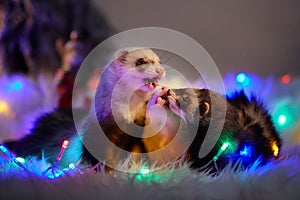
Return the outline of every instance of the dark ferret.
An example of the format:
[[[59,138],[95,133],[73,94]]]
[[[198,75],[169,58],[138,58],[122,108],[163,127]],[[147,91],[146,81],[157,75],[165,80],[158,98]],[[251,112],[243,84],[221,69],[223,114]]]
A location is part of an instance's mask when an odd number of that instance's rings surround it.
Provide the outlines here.
[[[231,97],[225,97],[211,90],[205,89],[198,89],[186,88],[184,89],[171,89],[158,97],[160,102],[164,100],[164,106],[173,111],[173,113],[179,117],[190,127],[198,125],[197,133],[191,144],[186,150],[185,161],[190,163],[192,168],[200,169],[205,166],[224,168],[229,162],[239,164],[238,166],[247,167],[255,162],[263,164],[278,157],[281,145],[281,139],[273,124],[270,116],[264,107],[262,103],[257,100],[255,96],[248,98],[243,91],[234,93]],[[212,123],[212,131],[215,131],[214,126],[222,121],[222,107],[225,112],[225,121],[219,137],[216,143],[210,152],[204,158],[199,158],[199,152],[206,136],[210,123]],[[212,115],[212,108],[214,112]],[[146,150],[148,145],[146,143]]]

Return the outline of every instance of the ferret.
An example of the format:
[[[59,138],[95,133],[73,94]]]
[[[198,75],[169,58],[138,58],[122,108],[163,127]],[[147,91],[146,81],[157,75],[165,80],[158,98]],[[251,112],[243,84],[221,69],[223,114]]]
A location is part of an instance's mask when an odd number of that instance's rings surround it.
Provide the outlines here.
[[[100,125],[106,137],[117,147],[129,152],[145,152],[144,147],[139,137],[134,137],[119,127],[120,124],[124,126],[133,126],[131,125],[143,126],[147,123],[145,115],[147,107],[147,102],[151,95],[158,85],[158,81],[165,76],[165,70],[162,66],[159,57],[149,48],[129,48],[115,53],[115,57],[112,62],[107,65],[103,71],[101,78],[96,90],[95,98],[91,106],[88,116],[82,119],[83,126],[76,130],[71,111],[66,111],[56,110],[37,119],[35,127],[32,130],[30,135],[10,146],[18,156],[36,155],[40,156],[43,151],[47,156],[48,160],[54,160],[61,146],[62,139],[68,139],[70,145],[66,150],[63,158],[61,162],[69,163],[78,161],[80,159],[87,163],[96,164],[100,160],[89,151],[88,143],[91,137],[98,134],[95,130]],[[113,149],[109,147],[108,149],[104,146],[98,147],[104,149],[108,152],[106,156],[117,162],[120,155],[114,154]],[[101,141],[94,141],[97,143],[101,146]],[[57,148],[56,152],[52,151]]]
[[[113,166],[118,164],[122,158],[118,150],[118,148],[127,152],[140,153],[146,153],[141,137],[143,134],[143,128],[138,129],[137,127],[143,127],[149,123],[146,117],[147,103],[152,93],[158,85],[158,80],[162,79],[165,75],[165,71],[158,56],[150,49],[145,48],[143,49],[136,49],[121,51],[116,54],[116,59],[103,71],[98,89],[96,91],[94,102],[91,108],[91,112],[90,116],[96,115],[96,119],[91,116],[84,132],[83,142],[87,148],[84,155],[90,158],[91,149],[99,144],[94,138],[99,124],[105,135],[114,146],[108,145],[105,143],[101,143],[100,148],[105,149],[106,153],[105,158],[105,162]],[[91,153],[94,154],[101,152],[97,150]],[[98,159],[91,162],[96,163]]]
[[[226,96],[225,97],[216,92],[206,89],[201,89],[186,88],[182,89],[170,89],[161,91],[157,94],[153,94],[154,103],[165,108],[169,118],[180,118],[172,124],[168,124],[164,129],[170,126],[179,126],[178,123],[182,123],[185,128],[184,134],[191,134],[196,126],[196,135],[185,149],[176,144],[172,154],[161,154],[153,154],[151,160],[154,161],[158,159],[174,159],[173,154],[180,155],[179,159],[190,164],[191,169],[205,170],[209,168],[216,170],[215,168],[222,169],[229,163],[238,164],[243,167],[247,167],[256,161],[261,164],[277,158],[281,147],[281,140],[278,133],[275,128],[268,113],[261,102],[260,103],[254,95],[249,100],[243,91],[235,93],[232,97]],[[217,123],[221,123],[221,119],[222,113],[220,112],[225,105],[226,114],[224,124],[219,138],[210,152],[205,156],[200,159],[199,153],[205,138],[210,136],[206,134],[211,123],[214,132],[214,127]],[[173,131],[170,137],[170,132],[163,130],[159,133],[162,142],[159,147],[156,143],[145,142],[145,148],[149,151],[154,151],[168,145],[175,136]],[[188,136],[180,134],[179,138],[182,142]],[[224,152],[220,150],[226,142],[228,145]],[[211,110],[214,105],[214,116]],[[183,132],[179,128],[177,134]],[[212,99],[217,103],[212,104]]]

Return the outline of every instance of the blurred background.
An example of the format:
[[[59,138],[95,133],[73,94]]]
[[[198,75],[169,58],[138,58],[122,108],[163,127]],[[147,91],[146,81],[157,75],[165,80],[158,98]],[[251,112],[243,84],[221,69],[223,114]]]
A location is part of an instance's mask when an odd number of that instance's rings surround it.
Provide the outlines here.
[[[236,0],[220,1],[215,0],[209,1],[196,0],[180,1],[167,0],[161,1],[157,0],[145,1],[136,0],[126,1],[121,4],[116,0],[105,0],[97,1],[93,1],[103,13],[109,23],[113,26],[115,30],[122,31],[133,28],[146,26],[163,27],[173,29],[181,32],[191,37],[201,44],[208,52],[216,63],[222,73],[245,71],[263,76],[275,75],[279,77],[286,73],[294,75],[300,75],[300,2],[296,0],[288,0],[283,2],[279,0],[249,1],[240,1]]]
[[[134,28],[150,26],[170,28],[181,32],[191,37],[201,44],[208,52],[216,63],[223,75],[229,72],[245,71],[263,76],[273,75],[278,77],[288,73],[295,75],[300,75],[299,65],[300,45],[300,2],[296,0],[288,0],[283,2],[279,0],[247,1],[230,0],[226,1],[206,1],[196,0],[180,1],[166,0],[162,1],[156,0],[147,1],[134,0],[122,2],[115,0],[92,0],[84,1],[64,0],[48,1],[30,0],[34,7],[38,7],[34,14],[43,24],[42,32],[51,31],[56,37],[60,36],[66,40],[71,29],[84,29],[86,36],[100,41],[115,33]],[[1,6],[8,4],[9,0],[2,0]],[[45,20],[52,20],[48,24]]]
[[[226,89],[229,93],[235,90],[244,89],[248,95],[254,93],[264,100],[267,108],[270,112],[277,128],[290,143],[300,143],[300,49],[300,1],[296,0],[281,1],[277,0],[249,1],[230,0],[226,1],[208,1],[194,0],[182,1],[166,0],[162,1],[156,0],[147,1],[143,0],[120,1],[114,0],[47,0],[0,0],[0,85],[0,141],[18,139],[29,133],[37,116],[44,112],[48,112],[55,108],[70,108],[72,104],[72,93],[73,89],[79,92],[74,101],[76,107],[88,109],[91,100],[90,91],[94,91],[98,78],[103,66],[93,66],[89,72],[90,80],[84,87],[74,88],[73,84],[79,67],[86,56],[99,43],[113,35],[126,30],[141,27],[160,27],[169,28],[183,33],[191,37],[204,47],[218,67],[224,79]]]

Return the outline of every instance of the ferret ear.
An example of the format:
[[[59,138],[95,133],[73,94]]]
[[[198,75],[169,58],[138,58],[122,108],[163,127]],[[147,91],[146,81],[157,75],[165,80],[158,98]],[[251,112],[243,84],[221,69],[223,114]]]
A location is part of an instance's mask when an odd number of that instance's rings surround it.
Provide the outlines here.
[[[125,50],[120,50],[122,51],[117,51],[115,54],[115,62],[119,64],[121,64],[125,62],[126,61],[126,57],[129,52]]]
[[[203,118],[209,113],[210,107],[209,103],[205,102],[201,102],[199,106],[200,118],[201,120]]]

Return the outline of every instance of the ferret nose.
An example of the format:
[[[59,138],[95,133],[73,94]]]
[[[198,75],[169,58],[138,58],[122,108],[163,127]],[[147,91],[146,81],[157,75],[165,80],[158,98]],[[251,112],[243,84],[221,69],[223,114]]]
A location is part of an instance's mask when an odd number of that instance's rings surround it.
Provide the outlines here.
[[[162,86],[161,89],[163,91],[168,91],[168,88],[166,86]]]
[[[160,75],[162,75],[164,72],[164,68],[160,67],[159,67],[155,69],[155,72]]]

